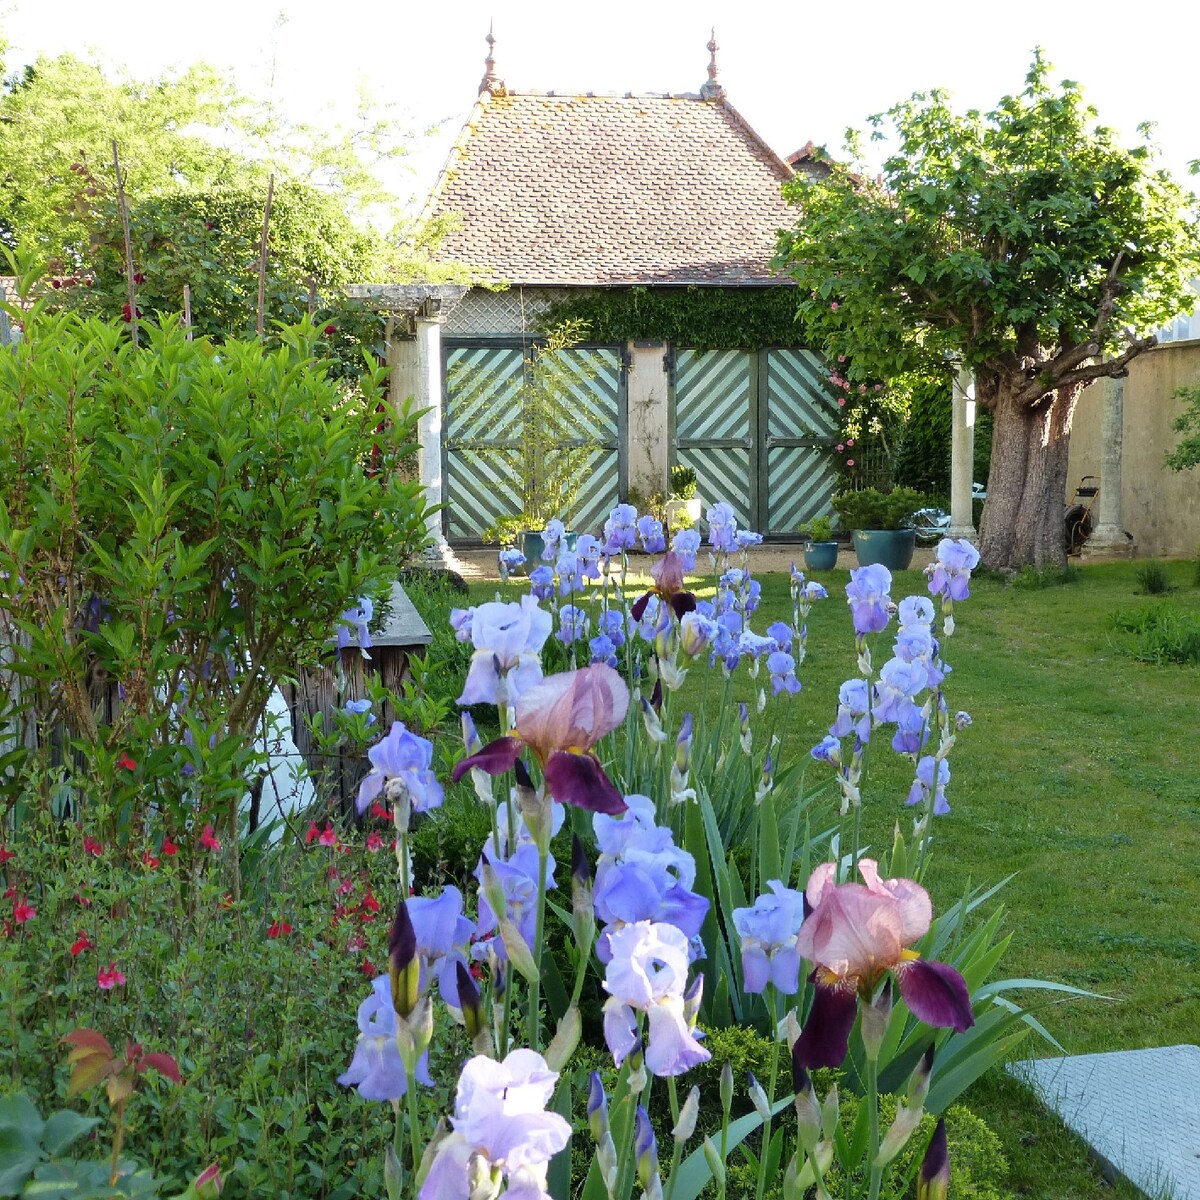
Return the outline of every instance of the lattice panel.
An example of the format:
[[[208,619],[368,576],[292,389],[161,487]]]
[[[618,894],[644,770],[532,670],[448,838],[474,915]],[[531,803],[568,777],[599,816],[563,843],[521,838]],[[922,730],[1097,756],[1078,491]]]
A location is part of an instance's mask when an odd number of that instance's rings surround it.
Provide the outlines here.
[[[676,437],[679,443],[733,439],[748,439],[750,435],[751,377],[751,354],[735,351],[700,351],[680,350],[675,359]]]
[[[771,447],[768,452],[768,516],[766,532],[782,534],[795,532],[800,525],[814,518],[831,512],[830,499],[836,483],[837,475],[832,458],[820,449],[808,447]]]
[[[718,500],[725,500],[732,506],[740,527],[753,527],[754,523],[750,504],[751,490],[751,455],[749,449],[688,447],[681,446],[677,449],[676,462],[692,467],[696,472],[699,495],[703,498],[705,509]]]
[[[567,289],[541,288],[517,288],[498,291],[473,287],[448,316],[443,329],[444,336],[469,337],[499,335],[509,337],[530,336],[537,331],[537,318],[549,308],[580,292]]]
[[[775,438],[802,438],[835,439],[839,429],[839,410],[819,357],[809,350],[771,350],[766,353],[768,389],[768,435]]]
[[[501,517],[518,515],[522,508],[520,483],[525,441],[521,393],[528,362],[519,345],[448,345],[445,354],[445,486],[447,536],[454,541],[476,541]],[[566,415],[558,434],[564,447],[598,443],[600,448],[582,457],[578,466],[579,490],[568,517],[577,529],[598,528],[619,497],[621,470],[621,410],[624,387],[622,358],[614,348],[574,348],[543,361],[550,366],[548,386],[558,392]]]

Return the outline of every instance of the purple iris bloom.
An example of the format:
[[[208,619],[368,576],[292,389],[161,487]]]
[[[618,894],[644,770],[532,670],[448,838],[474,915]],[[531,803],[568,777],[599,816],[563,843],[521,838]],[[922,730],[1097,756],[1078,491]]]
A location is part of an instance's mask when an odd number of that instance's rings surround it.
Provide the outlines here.
[[[369,597],[360,597],[357,606],[345,610],[339,619],[336,635],[337,650],[343,650],[349,647],[351,627],[354,629],[358,646],[364,653],[364,657],[370,658],[364,652],[372,646],[369,624],[374,614],[373,603]]]
[[[658,1077],[675,1076],[712,1057],[697,1039],[685,999],[689,958],[688,938],[678,929],[668,924],[641,921],[614,932],[611,939],[612,958],[608,964],[603,987],[610,995],[604,1006],[604,1034],[617,1066],[638,1047],[636,1011],[647,1013],[648,1033],[643,1060],[648,1070]]]
[[[794,995],[798,989],[800,959],[796,946],[796,938],[805,915],[803,894],[785,887],[778,879],[767,882],[771,893],[761,895],[752,907],[733,909],[733,921],[741,940],[744,990],[749,993],[763,993],[769,981],[784,995]]]
[[[919,760],[916,770],[916,777],[905,804],[910,806],[920,804],[931,792],[934,798],[933,811],[934,815],[947,815],[951,810],[946,798],[945,791],[950,779],[949,763],[946,759],[936,760],[933,756],[925,755]]]
[[[463,1200],[472,1194],[472,1179],[481,1167],[485,1179],[494,1172],[497,1180],[491,1192],[500,1190],[499,1178],[506,1179],[505,1194],[515,1200],[548,1200],[547,1171],[550,1160],[567,1146],[572,1126],[559,1114],[545,1111],[558,1079],[540,1054],[528,1049],[517,1049],[500,1062],[485,1056],[472,1057],[464,1066],[458,1084],[450,1132],[438,1142],[417,1200]]]
[[[889,660],[882,666],[874,691],[873,715],[876,725],[896,721],[899,706],[912,702],[914,697],[926,687],[929,675],[922,662],[907,662],[897,657]]]
[[[351,1064],[345,1073],[338,1077],[339,1085],[356,1087],[364,1099],[379,1101],[397,1100],[406,1096],[407,1078],[397,1045],[397,1019],[393,1005],[389,976],[383,975],[373,980],[371,996],[361,1003],[358,1010],[359,1037]],[[427,1052],[417,1062],[415,1072],[416,1081],[432,1087]]]
[[[795,661],[792,655],[781,651],[774,651],[767,657],[767,667],[770,674],[773,695],[778,695],[782,692],[792,695],[800,691],[802,686],[795,674]]]
[[[454,632],[456,640],[462,643],[470,642],[471,638],[470,632],[475,612],[474,606],[465,609],[453,608],[450,613],[449,623]]]
[[[710,618],[697,611],[684,615],[680,622],[680,646],[684,655],[693,658],[703,653],[717,635],[717,623]]]
[[[801,594],[806,601],[811,603],[828,597],[827,589],[819,582],[811,581],[804,584],[801,590]]]
[[[841,743],[837,738],[831,735],[826,735],[811,751],[811,755],[815,760],[828,762],[834,765],[840,765],[841,759]]]
[[[559,613],[560,627],[555,636],[564,646],[569,646],[575,642],[588,639],[590,620],[587,614],[584,610],[568,604],[563,606]]]
[[[500,571],[503,579],[507,580],[509,574],[522,566],[526,563],[526,557],[520,550],[513,548],[501,550],[498,556]]]
[[[738,649],[741,656],[753,659],[757,659],[775,652],[777,648],[774,638],[759,635],[746,628],[738,636]]]
[[[859,678],[844,681],[839,690],[839,702],[836,719],[830,730],[830,736],[841,739],[853,731],[862,743],[868,742],[870,735],[869,694],[867,680]]]
[[[538,854],[536,845],[531,841],[521,841],[506,859],[493,856],[489,847],[485,847],[484,855],[496,873],[506,900],[506,914],[513,923],[524,941],[532,948],[536,940],[536,907],[538,887]],[[475,933],[479,939],[472,950],[473,958],[484,958],[489,944],[500,959],[507,959],[501,938],[488,938],[499,926],[498,918],[481,887],[478,905],[479,918]],[[555,860],[548,855],[546,866],[546,891],[554,887]],[[483,881],[482,859],[475,872],[477,880]]]
[[[611,555],[633,548],[636,544],[638,535],[637,526],[638,514],[636,508],[629,504],[619,504],[612,511],[603,528],[604,538],[604,552]]]
[[[934,618],[934,606],[927,596],[911,595],[901,600],[898,609],[898,621],[903,626],[918,625],[922,624],[930,625]]]
[[[526,595],[517,603],[488,602],[473,609],[469,638],[475,647],[462,696],[458,700],[459,705],[500,702],[502,680],[507,703],[515,703],[522,693],[543,680],[539,653],[552,631],[553,619],[550,613],[541,609],[533,596]]]
[[[371,712],[372,706],[372,701],[368,699],[364,698],[350,701],[344,706],[344,711],[348,714],[355,716],[368,715],[368,726],[376,723],[376,716]]]
[[[898,753],[915,755],[920,753],[929,738],[929,728],[923,708],[910,701],[898,705],[892,718],[897,728],[892,740],[892,748]]]
[[[881,631],[889,623],[891,603],[890,597],[891,573],[887,568],[878,563],[851,570],[851,580],[846,586],[846,592],[856,633],[860,635]]]
[[[783,622],[774,622],[767,628],[767,633],[775,642],[778,649],[786,653],[790,653],[794,632],[791,626]]]
[[[407,910],[417,939],[417,952],[420,957],[420,989],[423,993],[428,987],[431,974],[436,978],[443,1001],[452,1007],[458,1007],[456,964],[461,963],[465,966],[470,939],[475,927],[472,921],[463,915],[463,897],[455,886],[446,886],[438,897],[414,897],[407,900]]]
[[[619,646],[624,644],[626,640],[626,627],[624,614],[617,609],[604,609],[597,618],[597,627],[599,631],[610,639],[614,646]]]
[[[390,793],[394,785],[400,786],[406,794],[413,811],[420,812],[439,807],[443,799],[443,789],[431,768],[433,746],[431,742],[408,731],[402,723],[394,722],[388,736],[367,750],[372,769],[360,785],[357,802],[357,811],[362,814],[387,786]]]
[[[529,577],[531,588],[531,593],[538,601],[547,599],[554,594],[554,573],[552,567],[545,565],[540,565],[530,572]]]
[[[553,562],[558,558],[565,533],[565,527],[562,521],[556,518],[549,521],[542,533],[543,547],[541,554],[542,561]]]
[[[601,634],[592,638],[589,643],[590,664],[603,663],[614,668],[618,668],[618,660],[615,646],[611,638],[605,634]]]
[[[696,567],[696,558],[702,541],[699,532],[694,529],[683,529],[674,534],[671,544],[671,549],[680,557],[685,573],[694,571]]]
[[[971,572],[979,563],[979,552],[967,539],[943,539],[937,547],[936,562],[929,565],[926,570],[929,578],[929,591],[935,595],[942,595],[952,600],[966,600],[969,595],[969,584]]]
[[[729,553],[736,549],[737,521],[731,505],[723,501],[710,507],[706,515],[709,526],[709,544],[715,551]]]
[[[734,536],[735,543],[739,549],[746,550],[754,546],[760,545],[763,540],[763,535],[759,533],[746,530],[738,530]]]
[[[586,586],[584,570],[586,564],[578,555],[570,551],[564,551],[557,560],[555,567],[559,581],[558,591],[560,596],[564,597],[576,592],[583,591]]]
[[[665,552],[666,546],[662,523],[648,514],[641,517],[636,524],[639,538],[645,551],[652,554]]]

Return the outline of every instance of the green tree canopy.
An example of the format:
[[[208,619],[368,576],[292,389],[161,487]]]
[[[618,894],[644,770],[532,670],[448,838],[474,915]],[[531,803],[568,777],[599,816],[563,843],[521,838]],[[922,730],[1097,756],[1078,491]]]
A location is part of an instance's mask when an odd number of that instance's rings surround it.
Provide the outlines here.
[[[956,358],[975,371],[977,400],[996,414],[996,435],[982,537],[985,560],[996,566],[1062,560],[1062,507],[1071,416],[1078,389],[1091,379],[1120,373],[1131,359],[1154,343],[1151,331],[1192,303],[1188,283],[1200,270],[1195,200],[1158,167],[1148,144],[1127,149],[1102,125],[1074,82],[1048,83],[1049,66],[1038,53],[1021,94],[1004,97],[992,112],[954,113],[943,91],[916,96],[872,120],[874,138],[894,137],[895,149],[877,179],[838,167],[822,182],[794,181],[786,190],[798,213],[796,228],[782,235],[776,262],[799,282],[799,315],[814,341],[847,359],[846,373],[853,380],[887,379],[906,372],[948,375]]]

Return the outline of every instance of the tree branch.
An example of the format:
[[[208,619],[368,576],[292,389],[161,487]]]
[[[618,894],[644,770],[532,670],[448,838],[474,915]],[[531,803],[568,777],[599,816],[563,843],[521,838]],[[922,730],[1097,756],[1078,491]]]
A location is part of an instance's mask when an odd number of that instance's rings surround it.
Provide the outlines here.
[[[1123,354],[1116,358],[1100,362],[1071,371],[1055,379],[1047,386],[1044,373],[1037,374],[1016,397],[1017,402],[1033,404],[1049,392],[1100,378],[1116,377],[1124,374],[1127,364],[1146,350],[1156,345],[1159,341],[1154,334],[1146,338],[1132,340]]]

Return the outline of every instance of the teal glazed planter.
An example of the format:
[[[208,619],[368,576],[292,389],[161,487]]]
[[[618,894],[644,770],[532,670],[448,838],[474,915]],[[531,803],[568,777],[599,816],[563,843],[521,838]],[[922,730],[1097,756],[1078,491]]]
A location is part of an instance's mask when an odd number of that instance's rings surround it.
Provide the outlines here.
[[[854,530],[853,536],[856,555],[860,566],[876,564],[883,565],[892,571],[907,570],[911,565],[915,549],[915,531],[911,529],[895,530]]]
[[[827,542],[808,542],[804,544],[803,554],[806,568],[811,571],[833,570],[837,566],[838,550],[838,544],[835,540]]]
[[[545,545],[542,532],[524,531],[520,534],[519,547],[526,560],[524,570],[528,573],[541,563],[541,556]],[[562,542],[565,549],[573,552],[576,548],[578,535],[575,531],[568,531],[563,536]]]

